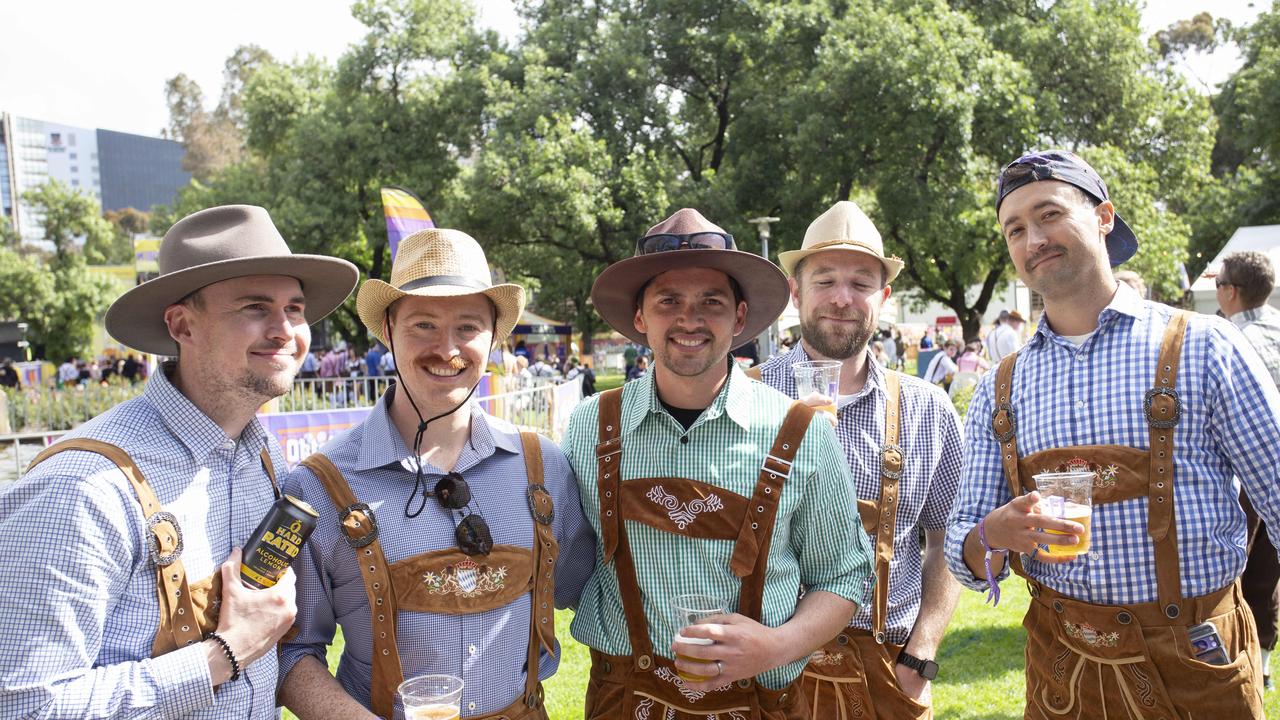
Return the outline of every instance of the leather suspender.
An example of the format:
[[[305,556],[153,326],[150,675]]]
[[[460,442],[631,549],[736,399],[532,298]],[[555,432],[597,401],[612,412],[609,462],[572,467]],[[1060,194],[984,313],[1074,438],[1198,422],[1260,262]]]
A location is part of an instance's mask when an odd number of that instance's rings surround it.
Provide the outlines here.
[[[899,443],[901,422],[900,413],[900,376],[896,372],[886,371],[886,406],[885,441],[881,448],[881,491],[876,513],[876,581],[873,594],[872,631],[876,642],[883,644],[886,640],[887,609],[890,565],[893,557],[896,520],[900,499],[899,484],[905,463],[905,454]]]

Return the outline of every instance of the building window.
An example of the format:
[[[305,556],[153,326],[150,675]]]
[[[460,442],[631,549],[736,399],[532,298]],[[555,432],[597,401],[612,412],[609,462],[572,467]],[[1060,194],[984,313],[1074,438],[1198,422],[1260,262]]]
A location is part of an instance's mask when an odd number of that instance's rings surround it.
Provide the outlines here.
[[[69,159],[72,160],[76,160],[77,158],[77,154],[73,152],[69,154]]]
[[[91,160],[97,161],[98,157],[98,153],[96,152],[92,152],[91,155]]]
[[[68,133],[68,145],[72,147],[76,146],[76,137],[75,133]]]
[[[74,187],[75,186],[79,186],[79,180],[75,178],[74,177],[71,181],[71,185]]]
[[[75,173],[76,173],[80,170],[78,170],[78,166],[70,166],[70,172]]]

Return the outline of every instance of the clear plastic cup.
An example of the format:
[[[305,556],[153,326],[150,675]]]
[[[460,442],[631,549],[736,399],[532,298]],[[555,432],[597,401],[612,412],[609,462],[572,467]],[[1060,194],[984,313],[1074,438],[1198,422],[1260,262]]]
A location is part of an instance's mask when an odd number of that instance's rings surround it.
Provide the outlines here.
[[[405,720],[457,720],[460,716],[460,702],[464,684],[463,680],[455,676],[436,674],[415,677],[401,683],[398,689],[404,708]]]
[[[797,389],[797,398],[803,400],[815,394],[828,398],[831,403],[815,406],[817,410],[825,410],[834,415],[836,411],[835,403],[837,398],[842,364],[838,361],[824,360],[795,363],[792,367]]]
[[[1049,544],[1044,546],[1046,555],[1058,557],[1074,557],[1090,549],[1092,504],[1091,497],[1095,474],[1092,470],[1034,474],[1037,489],[1041,496],[1038,508],[1042,514],[1072,521],[1083,525],[1084,531],[1077,535],[1077,542],[1070,545]],[[1045,529],[1045,533],[1065,535],[1069,534]]]
[[[726,603],[719,598],[700,594],[686,594],[673,597],[670,602],[674,614],[677,632],[673,640],[694,645],[710,645],[715,642],[710,639],[685,637],[680,631],[689,626],[703,623],[710,618],[727,614]],[[695,675],[678,670],[680,677],[686,681],[699,682],[707,680],[712,676]],[[707,662],[701,659],[677,654],[675,658],[695,662]]]

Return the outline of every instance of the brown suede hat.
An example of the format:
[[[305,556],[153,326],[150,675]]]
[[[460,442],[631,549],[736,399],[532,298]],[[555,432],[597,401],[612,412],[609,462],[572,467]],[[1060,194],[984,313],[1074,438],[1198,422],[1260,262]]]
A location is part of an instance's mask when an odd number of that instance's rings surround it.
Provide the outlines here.
[[[693,209],[683,208],[648,230],[645,236],[708,233],[723,234],[727,240],[727,249],[682,249],[636,255],[608,266],[594,282],[591,294],[593,305],[609,325],[632,341],[648,346],[647,337],[635,328],[634,319],[638,292],[654,277],[671,270],[702,267],[719,270],[737,281],[748,307],[744,330],[735,337],[734,346],[757,336],[780,316],[787,305],[789,290],[785,276],[777,266],[762,257],[738,250],[731,236]]]
[[[159,253],[159,276],[127,291],[112,304],[105,316],[105,328],[114,339],[136,350],[157,355],[176,356],[178,348],[163,319],[166,308],[207,285],[234,278],[263,275],[277,275],[297,278],[306,298],[305,319],[314,324],[340,306],[353,291],[360,274],[353,264],[339,258],[292,253],[264,208],[242,204],[207,208],[182,218],[169,229],[161,243]]]

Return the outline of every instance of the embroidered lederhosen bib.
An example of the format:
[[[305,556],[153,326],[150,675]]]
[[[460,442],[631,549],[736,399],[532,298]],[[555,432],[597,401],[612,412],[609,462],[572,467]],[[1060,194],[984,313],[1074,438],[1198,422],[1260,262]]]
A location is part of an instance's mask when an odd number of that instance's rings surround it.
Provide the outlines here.
[[[906,456],[899,443],[901,428],[901,407],[900,374],[885,370],[886,405],[885,438],[880,450],[881,489],[878,501],[858,500],[859,513],[865,532],[875,536],[876,583],[874,587],[870,632],[848,628],[813,654],[803,676],[804,689],[813,717],[837,720],[882,718],[888,720],[927,718],[932,716],[931,710],[903,694],[897,684],[894,668],[901,645],[887,643],[886,636],[889,568],[894,554],[893,543],[900,497],[899,488]]]
[[[525,690],[521,696],[501,712],[471,717],[489,720],[520,720],[546,717],[539,677],[540,651],[555,652],[554,605],[554,568],[559,548],[551,526],[554,516],[552,497],[544,486],[541,447],[536,433],[520,432],[528,482],[527,497],[535,529],[534,550],[514,545],[495,544],[488,555],[472,557],[453,547],[420,554],[389,564],[381,546],[376,518],[367,504],[357,501],[344,477],[328,458],[317,452],[301,462],[321,481],[339,513],[341,531],[358,558],[369,603],[373,635],[371,706],[377,716],[389,719],[393,714],[395,693],[403,679],[396,639],[397,612],[404,611],[455,614],[472,614],[504,607],[524,594],[531,593],[530,623]]]
[[[800,402],[793,403],[761,467],[753,495],[748,498],[701,481],[679,478],[635,478],[622,483],[621,388],[602,393],[599,403],[599,429],[596,449],[603,563],[614,561],[632,655],[614,656],[591,650],[592,666],[586,701],[586,720],[663,718],[667,720],[793,720],[809,717],[797,682],[782,690],[770,690],[747,678],[706,693],[689,689],[679,677],[672,661],[656,654],[651,644],[639,583],[624,520],[642,523],[662,531],[692,537],[735,541],[729,568],[741,581],[739,613],[758,622],[761,617],[767,562],[781,490],[814,411]]]
[[[156,585],[160,611],[159,627],[153,643],[152,658],[203,640],[205,633],[216,630],[221,599],[221,575],[218,569],[209,577],[192,584],[188,580],[181,558],[183,547],[182,533],[176,517],[162,508],[155,492],[138,467],[124,450],[113,444],[87,438],[68,438],[50,446],[37,455],[27,467],[26,472],[48,458],[65,451],[83,451],[99,454],[115,464],[127,478],[140,504],[150,536],[149,550],[157,575]],[[279,491],[270,457],[264,448],[261,454],[262,463],[277,497]]]
[[[1173,433],[1183,410],[1175,385],[1188,315],[1181,311],[1171,318],[1162,340],[1154,384],[1143,399],[1150,440],[1149,450],[1112,445],[1053,448],[1019,458],[1016,439],[1017,417],[1011,400],[1016,353],[1004,359],[997,372],[992,430],[1000,445],[1001,460],[1013,498],[1035,489],[1034,473],[1083,468],[1094,470],[1093,507],[1146,497],[1149,535],[1154,547],[1157,585],[1157,602],[1119,606],[1096,605],[1073,600],[1030,578],[1017,554],[1010,553],[1011,568],[1027,580],[1033,599],[1024,622],[1028,633],[1026,718],[1141,718],[1262,717],[1261,693],[1252,658],[1257,651],[1253,619],[1241,601],[1237,582],[1200,598],[1182,598],[1174,505]],[[1186,628],[1205,621],[1213,621],[1233,662],[1227,665],[1209,665],[1194,658]],[[1091,531],[1106,530],[1095,524]]]

